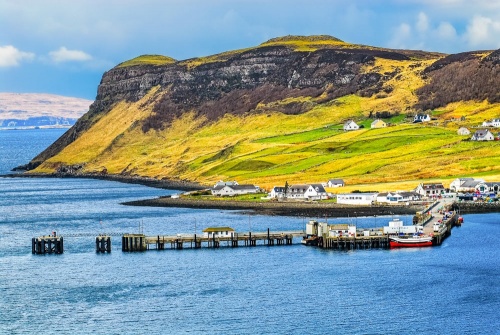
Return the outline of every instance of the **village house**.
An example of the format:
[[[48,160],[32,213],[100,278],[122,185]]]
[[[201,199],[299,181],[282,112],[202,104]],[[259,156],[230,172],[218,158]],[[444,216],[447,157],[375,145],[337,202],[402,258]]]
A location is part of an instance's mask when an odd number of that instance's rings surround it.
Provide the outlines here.
[[[232,233],[233,235],[235,231],[233,228],[229,227],[208,227],[202,231],[205,238],[210,238],[227,237],[231,237]]]
[[[475,190],[480,193],[498,193],[500,189],[500,182],[487,182],[481,181],[476,185]]]
[[[295,199],[299,199],[318,200],[328,199],[328,195],[324,188],[321,184],[298,184],[294,185],[290,185],[288,189],[286,195],[287,198]]]
[[[371,127],[372,129],[377,128],[383,128],[387,126],[386,122],[384,122],[384,121],[380,119],[378,119],[374,120],[371,124]]]
[[[258,192],[258,188],[254,185],[250,184],[245,184],[243,185],[223,185],[225,186],[220,185],[213,188],[211,190],[212,195],[217,196],[233,196],[247,194],[254,194]]]
[[[415,192],[407,192],[402,191],[398,192],[395,192],[379,193],[376,198],[376,202],[380,203],[395,204],[417,201],[421,200],[421,195]]]
[[[476,179],[468,177],[464,178],[458,178],[454,180],[450,183],[450,191],[454,192],[471,193],[475,192],[476,188],[476,186],[480,183],[485,181],[481,179]]]
[[[343,126],[343,130],[345,131],[358,130],[359,128],[359,126],[352,120],[348,120],[350,121],[345,122]]]
[[[268,195],[269,198],[284,198],[285,196],[285,187],[281,187],[275,186]]]
[[[438,196],[444,193],[445,189],[442,183],[420,183],[415,190],[415,192],[425,197],[433,197]]]
[[[431,118],[429,114],[418,114],[414,116],[414,118],[413,123],[426,122],[432,121],[431,120]]]
[[[484,121],[482,125],[484,127],[496,127],[496,128],[500,127],[500,119],[497,118],[490,121]]]
[[[214,186],[214,188],[218,187],[219,186],[231,186],[238,185],[238,182],[236,181],[225,181],[221,180],[217,182],[216,182]]]
[[[465,136],[470,135],[470,131],[466,128],[464,127],[460,127],[457,132],[458,136],[459,135]]]
[[[339,204],[358,205],[370,205],[376,201],[377,193],[350,193],[348,194],[338,194],[337,197],[337,203]]]
[[[343,179],[329,179],[327,183],[327,187],[333,188],[334,187],[344,187],[345,185]]]
[[[477,130],[472,137],[471,140],[476,141],[490,141],[494,140],[494,136],[489,130],[485,129],[480,129],[482,130]]]

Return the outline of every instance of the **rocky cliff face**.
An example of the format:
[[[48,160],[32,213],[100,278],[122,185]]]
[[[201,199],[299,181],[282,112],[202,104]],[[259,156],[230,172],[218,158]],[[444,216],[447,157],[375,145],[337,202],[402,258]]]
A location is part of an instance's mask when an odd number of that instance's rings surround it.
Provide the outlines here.
[[[167,126],[171,120],[188,111],[194,111],[210,120],[215,120],[228,113],[235,114],[266,112],[265,105],[288,98],[301,97],[311,97],[316,98],[314,103],[309,102],[305,103],[296,102],[275,104],[273,109],[286,114],[295,114],[302,113],[312,108],[315,103],[323,103],[341,96],[354,93],[369,96],[380,91],[384,82],[392,78],[397,73],[364,72],[364,66],[372,65],[376,57],[394,60],[406,60],[410,58],[403,52],[370,48],[328,47],[310,51],[298,51],[286,46],[263,46],[245,51],[213,56],[206,59],[194,59],[157,66],[153,65],[118,66],[105,73],[98,88],[97,96],[88,113],[72,128],[57,141],[29,163],[26,167],[31,170],[43,161],[53,156],[91,127],[98,115],[109,111],[114,104],[123,100],[133,102],[137,101],[143,97],[155,86],[161,87],[155,95],[155,103],[152,115],[143,122],[142,127],[144,132],[153,129],[161,129]]]

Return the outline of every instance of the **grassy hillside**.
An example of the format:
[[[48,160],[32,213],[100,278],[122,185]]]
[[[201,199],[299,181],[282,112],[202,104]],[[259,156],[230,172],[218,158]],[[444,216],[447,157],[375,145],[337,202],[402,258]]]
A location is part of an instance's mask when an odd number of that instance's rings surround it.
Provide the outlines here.
[[[428,53],[425,57],[396,60],[379,58],[362,69],[365,73],[377,73],[388,78],[379,92],[368,97],[351,94],[330,101],[323,96],[296,96],[257,105],[253,111],[239,115],[227,114],[217,119],[208,119],[194,110],[176,117],[164,128],[144,132],[141,121],[152,115],[155,102],[162,98],[158,86],[137,102],[119,102],[107,113],[100,114],[90,129],[55,156],[45,161],[33,172],[53,172],[60,165],[83,164],[82,172],[96,172],[194,181],[209,185],[221,179],[234,179],[241,183],[253,183],[266,188],[286,183],[323,182],[333,178],[343,178],[349,186],[341,190],[393,190],[414,188],[419,182],[437,180],[446,182],[461,176],[478,176],[489,180],[500,179],[500,142],[471,142],[469,136],[458,136],[457,129],[462,126],[477,127],[485,120],[500,117],[500,105],[481,101],[454,102],[431,111],[433,121],[423,124],[412,124],[412,115],[417,111],[413,108],[419,101],[416,92],[429,81],[421,73],[442,56]],[[302,52],[325,46],[340,48],[361,48],[330,37],[302,40],[291,37],[271,40],[258,47],[274,45],[288,45]],[[177,64],[193,67],[213,62],[220,62],[239,50],[218,55],[184,61]],[[311,106],[306,113],[294,115],[279,112],[281,105],[299,104]],[[370,129],[370,125],[377,113],[385,113],[389,127],[381,129]],[[173,62],[173,60],[147,56],[124,63],[119,66],[130,66],[145,62]],[[353,119],[365,128],[345,133],[341,127],[347,119]]]

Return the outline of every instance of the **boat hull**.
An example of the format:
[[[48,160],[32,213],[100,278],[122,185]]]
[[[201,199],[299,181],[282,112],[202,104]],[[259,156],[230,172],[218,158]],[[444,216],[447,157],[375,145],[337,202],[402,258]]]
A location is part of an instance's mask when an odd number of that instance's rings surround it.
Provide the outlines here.
[[[424,247],[428,247],[433,245],[432,241],[418,242],[400,242],[391,240],[390,243],[390,247],[393,248],[401,248],[401,247],[405,248]]]
[[[432,237],[428,236],[421,237],[419,236],[417,237],[411,237],[407,238],[403,237],[404,238],[398,237],[392,237],[390,240],[390,247],[393,248],[399,248],[424,247],[433,246]]]

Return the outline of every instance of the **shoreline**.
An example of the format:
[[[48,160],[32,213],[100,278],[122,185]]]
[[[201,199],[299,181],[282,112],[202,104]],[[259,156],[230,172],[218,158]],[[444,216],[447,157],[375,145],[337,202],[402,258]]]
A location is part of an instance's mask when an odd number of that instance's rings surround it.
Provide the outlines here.
[[[47,174],[37,173],[13,173],[7,174],[0,175],[0,178],[70,178],[93,179],[114,181],[131,184],[137,184],[150,187],[162,189],[185,191],[189,191],[202,190],[207,188],[210,186],[204,186],[198,183],[186,181],[168,180],[169,179],[160,180],[148,177],[132,176],[119,175],[97,174],[80,174],[58,173]]]
[[[288,216],[311,217],[325,218],[332,217],[355,217],[378,216],[401,215],[415,215],[416,211],[423,209],[423,206],[380,206],[376,205],[370,206],[339,205],[331,203],[301,202],[254,202],[246,201],[216,200],[188,199],[164,197],[159,198],[133,201],[122,203],[123,205],[134,206],[165,207],[175,207],[199,209],[214,209],[243,211],[247,214],[251,214],[277,216]]]
[[[247,214],[278,216],[323,217],[352,217],[375,216],[406,215],[414,215],[418,211],[423,210],[425,206],[373,205],[368,206],[346,205],[341,205],[333,203],[301,202],[276,202],[264,201],[258,202],[226,200],[210,200],[200,199],[172,198],[167,196],[158,198],[132,201],[121,204],[131,206],[160,207],[175,207],[199,209],[213,209],[242,211]],[[146,177],[102,174],[75,174],[61,173],[45,174],[23,173],[0,174],[0,178],[74,178],[106,180],[132,184],[137,184],[149,187],[178,191],[192,191],[210,188],[195,182],[173,180],[160,180]],[[462,214],[476,214],[500,212],[500,202],[493,203],[458,203],[452,208]]]

